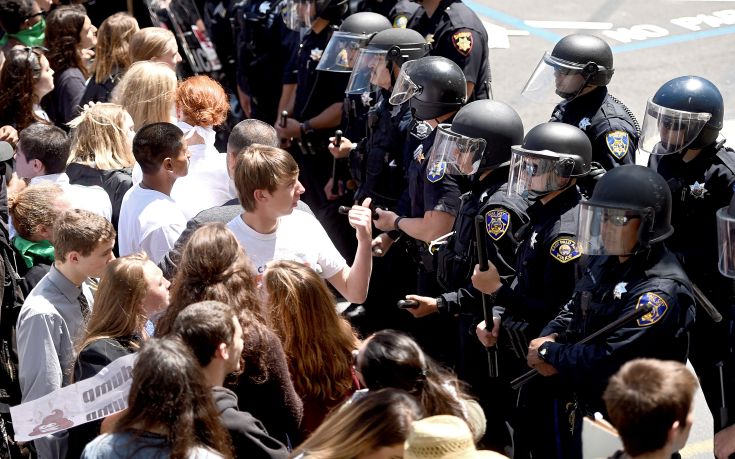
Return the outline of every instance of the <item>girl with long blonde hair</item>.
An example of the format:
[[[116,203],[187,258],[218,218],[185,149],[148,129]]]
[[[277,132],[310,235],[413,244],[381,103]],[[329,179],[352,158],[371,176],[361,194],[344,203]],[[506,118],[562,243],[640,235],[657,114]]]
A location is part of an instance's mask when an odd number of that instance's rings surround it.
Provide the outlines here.
[[[202,226],[193,233],[183,249],[177,272],[172,282],[170,307],[156,325],[156,336],[164,336],[170,333],[171,327],[179,312],[192,303],[204,301],[218,301],[232,306],[237,312],[244,332],[243,371],[237,380],[227,386],[237,394],[239,409],[249,412],[264,424],[268,433],[285,444],[293,444],[299,440],[299,426],[302,414],[302,404],[290,379],[286,358],[279,338],[264,325],[265,315],[251,264],[234,235],[223,223],[210,223]]]
[[[145,254],[136,254],[116,259],[107,264],[95,295],[94,307],[88,322],[84,336],[78,346],[78,354],[73,371],[74,381],[80,381],[92,377],[114,360],[137,351],[148,338],[146,323],[166,308],[169,300],[169,282],[164,278],[160,269],[148,259]],[[69,452],[67,457],[79,457],[85,445],[98,435],[101,422],[92,422],[69,430]]]
[[[361,343],[347,320],[338,315],[334,297],[325,283],[314,270],[298,262],[281,260],[272,262],[267,267],[262,280],[267,294],[270,325],[282,340],[296,390],[304,402],[304,418],[302,422],[302,431],[305,435],[317,428],[329,411],[350,396],[359,385],[352,368],[352,353]]]
[[[106,191],[112,204],[112,223],[117,231],[122,198],[132,185],[132,167],[135,161],[132,151],[133,123],[132,117],[119,105],[108,103],[98,103],[88,108],[68,124],[71,128],[71,151],[66,172],[72,184],[91,186],[99,186]]]
[[[176,74],[168,65],[149,61],[142,61],[132,64],[112,93],[112,102],[121,105],[132,116],[135,131],[148,124],[159,122],[175,122],[174,97],[177,84]]]
[[[103,21],[97,32],[97,44],[95,50],[94,72],[88,83],[79,105],[83,106],[90,101],[101,102],[107,102],[113,89],[120,80],[123,74],[132,63],[129,48],[132,37],[139,29],[137,19],[126,13],[120,12],[112,15]]]
[[[160,27],[147,27],[140,30],[133,35],[130,46],[130,55],[132,62],[148,60],[163,63],[175,70],[177,64],[181,62],[182,58],[178,51],[178,45],[175,37],[171,31]]]

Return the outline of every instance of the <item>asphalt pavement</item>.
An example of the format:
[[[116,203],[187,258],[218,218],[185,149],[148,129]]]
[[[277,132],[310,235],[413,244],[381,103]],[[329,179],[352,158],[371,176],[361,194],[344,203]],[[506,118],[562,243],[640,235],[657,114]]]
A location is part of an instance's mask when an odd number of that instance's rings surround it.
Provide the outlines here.
[[[628,0],[560,1],[520,0],[500,2],[487,0],[464,0],[482,19],[491,36],[490,53],[494,98],[512,105],[522,117],[526,130],[548,119],[555,104],[538,104],[521,96],[521,91],[545,51],[550,51],[559,39],[570,33],[589,33],[602,37],[611,45],[614,53],[615,73],[609,86],[610,92],[624,102],[641,122],[647,101],[663,83],[676,76],[695,75],[705,77],[717,85],[724,97],[726,122],[722,134],[735,145],[735,0],[710,1],[706,0],[672,1],[656,0],[645,2]],[[682,458],[712,458],[712,418],[700,391],[696,399],[695,423],[686,449],[682,451]]]

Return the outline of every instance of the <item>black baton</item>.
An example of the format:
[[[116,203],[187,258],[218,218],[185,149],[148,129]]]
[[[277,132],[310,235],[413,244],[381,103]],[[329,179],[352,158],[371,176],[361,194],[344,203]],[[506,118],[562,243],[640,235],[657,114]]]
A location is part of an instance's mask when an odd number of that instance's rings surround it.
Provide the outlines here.
[[[337,195],[339,190],[338,186],[337,173],[337,157],[333,158],[332,177],[332,183],[331,192],[333,195]],[[342,138],[342,134],[343,134],[341,130],[335,130],[334,143],[335,147],[339,150],[341,143]]]
[[[475,215],[475,228],[477,248],[477,252],[479,268],[481,272],[488,271],[489,267],[487,256],[486,242],[484,234],[485,232],[485,219],[483,215]],[[488,360],[489,374],[491,378],[498,378],[498,362],[497,343],[491,347],[486,347]],[[487,295],[482,292],[482,302],[483,314],[485,322],[485,329],[488,330],[488,325],[492,324],[494,328],[494,320],[492,314],[488,314]]]
[[[639,319],[649,313],[653,310],[653,305],[647,304],[628,313],[603,327],[592,334],[580,340],[577,344],[587,344],[600,337],[613,333],[621,328],[628,323]],[[533,369],[511,381],[511,387],[516,390],[539,374],[537,370]]]

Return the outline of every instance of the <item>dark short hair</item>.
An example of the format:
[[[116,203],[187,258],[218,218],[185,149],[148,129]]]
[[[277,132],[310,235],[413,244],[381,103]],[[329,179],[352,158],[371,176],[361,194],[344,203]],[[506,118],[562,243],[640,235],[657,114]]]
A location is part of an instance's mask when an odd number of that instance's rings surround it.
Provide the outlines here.
[[[253,144],[260,144],[272,147],[280,147],[280,142],[275,129],[270,125],[262,121],[254,119],[248,119],[238,123],[232,129],[228,139],[227,150],[240,154],[241,150]]]
[[[221,343],[231,345],[235,332],[234,320],[236,319],[234,308],[224,303],[216,301],[202,301],[188,306],[179,312],[172,325],[171,333],[179,338],[190,347],[202,367],[206,366],[211,362],[216,350]]]
[[[0,2],[0,26],[9,34],[14,34],[18,33],[23,22],[29,18],[33,13],[34,0],[4,0]]]
[[[133,140],[133,153],[144,174],[155,174],[160,169],[161,165],[165,158],[176,156],[180,150],[183,144],[183,132],[180,128],[173,124],[165,122],[159,122],[143,126],[136,134]]]
[[[679,421],[681,429],[686,426],[686,422],[698,384],[696,377],[681,362],[650,359],[636,359],[627,363],[614,375],[610,379],[603,396],[612,424],[618,430],[626,452],[633,457],[658,450],[666,445],[669,430],[675,421]]]
[[[65,132],[61,129],[53,125],[42,123],[34,123],[21,131],[19,135],[19,145],[22,152],[28,161],[35,159],[39,160],[44,166],[46,170],[46,174],[57,174],[65,171],[68,158],[70,154],[70,140]]]

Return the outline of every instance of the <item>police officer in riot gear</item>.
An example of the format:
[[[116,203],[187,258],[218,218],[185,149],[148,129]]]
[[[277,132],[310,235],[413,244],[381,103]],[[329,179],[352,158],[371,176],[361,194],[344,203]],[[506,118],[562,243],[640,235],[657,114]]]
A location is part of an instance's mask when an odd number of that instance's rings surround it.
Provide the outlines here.
[[[485,347],[473,338],[475,325],[482,320],[483,312],[480,294],[471,286],[470,279],[474,265],[478,263],[475,221],[477,215],[484,216],[484,236],[488,256],[504,278],[511,282],[515,274],[515,253],[519,243],[515,232],[529,221],[525,211],[529,203],[518,194],[508,195],[507,186],[512,146],[522,144],[524,132],[522,121],[513,108],[501,102],[490,100],[479,100],[462,107],[450,124],[440,125],[429,159],[430,163],[444,161],[453,164],[447,170],[464,175],[472,174],[471,190],[461,195],[461,207],[453,228],[453,234],[436,253],[437,279],[443,292],[437,298],[407,294],[406,299],[417,301],[419,307],[407,310],[416,317],[439,313],[445,326],[445,334],[454,334],[459,351],[454,362],[458,376],[471,385],[473,394],[477,396],[486,413],[488,427],[484,443],[500,451],[510,444],[505,424],[513,407],[514,394],[510,393],[508,383],[510,372],[499,380],[489,380]]]
[[[531,342],[528,352],[528,364],[545,376],[559,374],[564,383],[571,385],[574,391],[575,414],[574,419],[575,442],[572,452],[563,457],[581,458],[581,419],[597,412],[606,413],[602,395],[608,380],[626,361],[643,357],[686,362],[688,346],[688,330],[694,321],[694,300],[685,271],[663,243],[675,232],[670,223],[671,209],[671,195],[665,179],[651,169],[636,165],[626,165],[608,172],[599,181],[590,200],[579,205],[578,251],[591,257],[583,275],[563,311],[542,330],[541,336]],[[627,313],[647,306],[653,306],[649,313],[588,344],[576,343]]]
[[[489,58],[488,37],[486,29],[474,11],[459,0],[415,0],[421,5],[408,21],[407,27],[415,30],[421,34],[433,47],[431,55],[445,57],[455,62],[465,74],[467,87],[468,101],[491,98],[491,80]]]
[[[488,295],[489,303],[504,307],[499,341],[509,347],[516,359],[502,369],[517,375],[526,370],[526,356],[528,345],[548,322],[555,317],[572,294],[576,279],[575,270],[580,254],[577,239],[577,210],[582,198],[576,186],[577,180],[590,172],[592,149],[588,138],[580,129],[566,124],[550,122],[536,126],[527,133],[521,146],[513,146],[508,187],[509,193],[519,194],[532,202],[526,211],[530,222],[516,232],[522,241],[517,251],[516,278],[512,283],[501,278],[499,268],[490,262],[488,271],[480,272],[476,265],[472,280],[473,287]],[[514,457],[548,457],[550,444],[556,440],[552,429],[537,429],[538,423],[559,426],[558,420],[549,414],[564,388],[553,383],[536,380],[520,393],[512,424],[514,431]],[[494,346],[497,337],[481,323],[477,328],[477,335],[485,346]],[[560,443],[571,441],[567,438]]]
[[[704,78],[693,76],[684,76],[670,80],[661,87],[647,104],[640,143],[640,151],[650,154],[649,165],[667,180],[673,197],[672,224],[676,231],[666,244],[677,256],[695,287],[697,302],[701,307],[692,334],[690,359],[700,380],[703,392],[714,417],[717,430],[733,423],[734,417],[724,421],[719,414],[724,390],[725,406],[734,407],[735,367],[730,341],[734,284],[732,280],[721,276],[718,270],[719,249],[716,236],[716,212],[729,204],[735,183],[735,153],[718,140],[724,117],[724,106],[722,96],[716,86]],[[724,381],[724,389],[720,382],[721,373]]]
[[[370,196],[376,206],[395,210],[401,196],[406,188],[403,148],[412,119],[408,102],[395,106],[389,103],[390,95],[403,63],[423,57],[428,53],[430,47],[417,32],[410,29],[389,29],[377,33],[357,58],[346,92],[351,96],[376,95],[376,101],[369,111],[366,126],[368,135],[358,142],[352,143],[350,135],[344,135],[340,146],[330,145],[330,150],[336,158],[349,157],[350,169],[353,180],[357,181],[358,187],[355,200]],[[398,211],[403,214],[407,213],[408,208]]]
[[[546,52],[524,88],[523,95],[537,101],[559,101],[554,98],[554,93],[563,99],[554,109],[551,120],[573,125],[578,127],[586,133],[593,147],[593,160],[607,170],[622,164],[634,164],[639,132],[639,125],[631,111],[619,100],[607,92],[607,86],[614,73],[612,51],[608,44],[599,37],[583,34],[572,34],[563,38],[556,44],[551,53]]]

